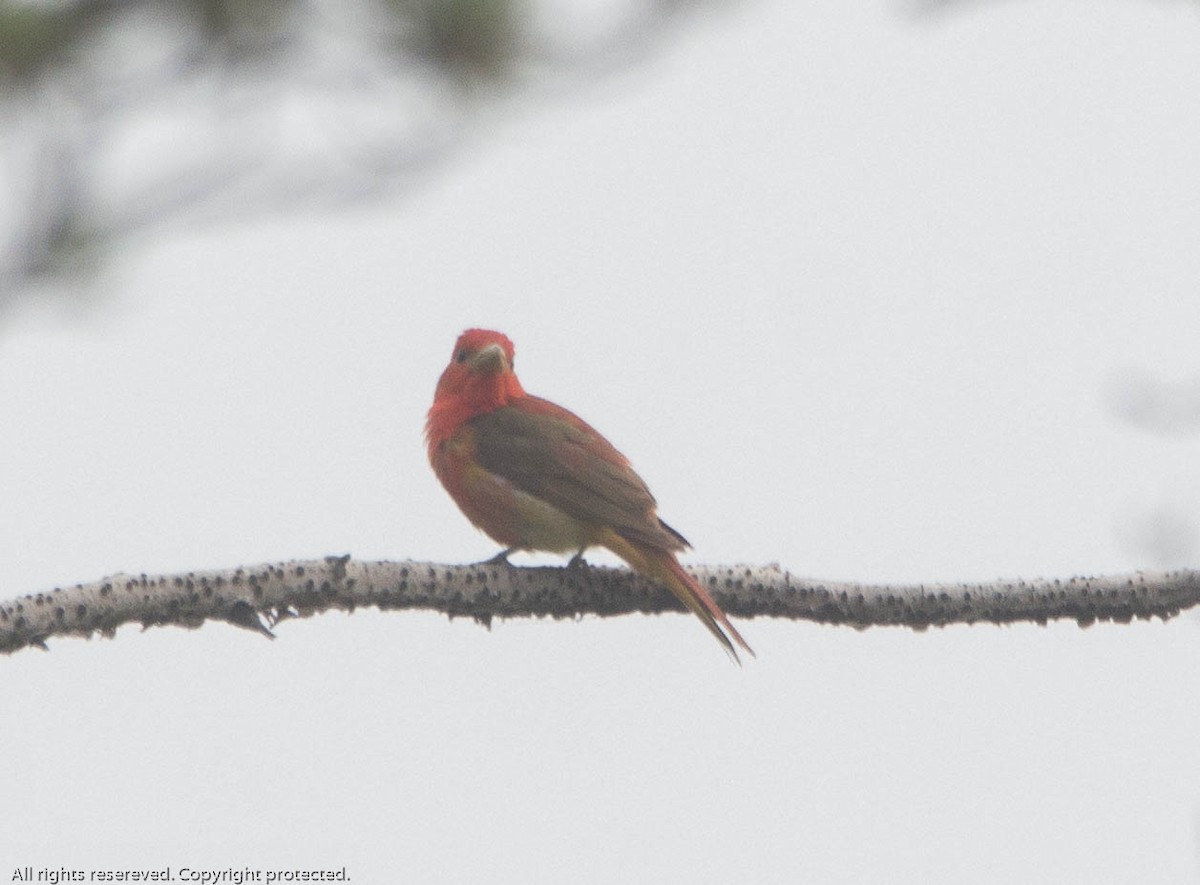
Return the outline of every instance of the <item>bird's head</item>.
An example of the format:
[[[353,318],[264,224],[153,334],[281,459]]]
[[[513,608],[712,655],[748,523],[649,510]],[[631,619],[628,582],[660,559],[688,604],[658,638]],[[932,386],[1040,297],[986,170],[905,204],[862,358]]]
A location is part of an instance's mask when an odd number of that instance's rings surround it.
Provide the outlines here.
[[[500,332],[483,329],[468,329],[460,335],[456,342],[452,359],[447,371],[456,367],[462,367],[462,375],[499,375],[513,372],[514,345],[508,337]]]
[[[467,329],[457,340],[449,363],[439,379],[435,396],[435,407],[442,402],[455,401],[459,408],[474,414],[482,413],[506,404],[512,398],[526,395],[513,371],[514,347],[512,342],[504,333],[483,329]]]

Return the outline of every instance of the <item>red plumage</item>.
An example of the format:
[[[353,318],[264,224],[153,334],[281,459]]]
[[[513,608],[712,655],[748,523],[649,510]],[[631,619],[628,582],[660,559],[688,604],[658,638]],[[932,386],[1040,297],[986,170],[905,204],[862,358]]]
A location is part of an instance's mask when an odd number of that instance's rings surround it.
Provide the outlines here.
[[[626,459],[606,438],[572,412],[524,391],[513,370],[514,348],[510,339],[498,332],[473,328],[460,335],[449,363],[439,380],[426,426],[429,457],[436,475],[470,521],[511,552],[517,549],[580,553],[589,546],[605,546],[640,573],[667,586],[714,634],[736,661],[735,643],[754,654],[707,591],[677,562],[676,553],[690,546],[681,535],[658,518],[654,496]]]

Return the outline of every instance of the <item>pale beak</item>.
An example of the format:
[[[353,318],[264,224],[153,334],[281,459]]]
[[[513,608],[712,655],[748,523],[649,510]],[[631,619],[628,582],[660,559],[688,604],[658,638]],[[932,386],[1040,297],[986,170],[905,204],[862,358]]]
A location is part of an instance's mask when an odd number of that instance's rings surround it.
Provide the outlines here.
[[[476,372],[487,374],[500,374],[508,368],[507,358],[500,344],[489,344],[478,352],[470,361],[471,369]]]

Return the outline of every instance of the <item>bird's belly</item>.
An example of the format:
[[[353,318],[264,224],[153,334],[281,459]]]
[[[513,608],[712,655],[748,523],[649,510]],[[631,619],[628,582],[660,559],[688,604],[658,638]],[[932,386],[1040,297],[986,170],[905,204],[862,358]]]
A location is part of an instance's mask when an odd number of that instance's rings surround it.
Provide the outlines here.
[[[496,541],[506,546],[553,552],[575,552],[589,545],[594,529],[545,501],[517,488],[507,480],[481,468],[475,467],[467,470],[463,487],[463,495],[454,495],[461,508],[471,521]]]
[[[519,514],[523,546],[530,549],[554,552],[576,552],[588,546],[589,529],[584,524],[545,501],[523,492],[516,491],[516,504]]]

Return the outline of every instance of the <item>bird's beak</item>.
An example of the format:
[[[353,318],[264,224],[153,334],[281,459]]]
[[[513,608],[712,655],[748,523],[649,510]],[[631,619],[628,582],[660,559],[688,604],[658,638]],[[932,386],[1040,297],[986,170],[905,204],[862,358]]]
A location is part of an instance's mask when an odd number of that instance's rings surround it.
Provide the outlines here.
[[[505,371],[508,365],[506,355],[499,344],[490,344],[479,351],[470,361],[470,365],[473,371],[485,374],[499,374]]]

